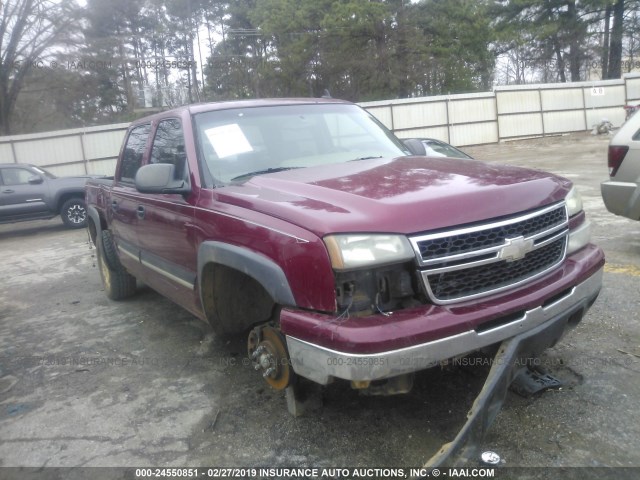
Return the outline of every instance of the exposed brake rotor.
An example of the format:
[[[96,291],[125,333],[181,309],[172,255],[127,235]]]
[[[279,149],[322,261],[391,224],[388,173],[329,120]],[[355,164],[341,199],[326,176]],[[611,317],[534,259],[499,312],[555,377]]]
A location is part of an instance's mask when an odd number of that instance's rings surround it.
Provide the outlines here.
[[[281,390],[289,386],[294,375],[290,365],[290,361],[286,347],[285,340],[281,333],[275,328],[268,326],[254,328],[250,333],[248,340],[248,354],[253,364],[255,369],[262,372],[263,377],[274,389]]]

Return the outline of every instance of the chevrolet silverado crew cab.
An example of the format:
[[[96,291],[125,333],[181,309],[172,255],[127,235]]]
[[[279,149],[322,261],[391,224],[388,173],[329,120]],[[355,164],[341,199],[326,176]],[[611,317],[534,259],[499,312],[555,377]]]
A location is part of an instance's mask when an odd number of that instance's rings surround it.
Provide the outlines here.
[[[331,99],[278,99],[205,104],[182,107],[133,122],[127,133],[113,179],[87,182],[90,235],[97,246],[100,271],[108,297],[119,300],[135,293],[137,278],[205,321],[219,334],[248,333],[248,355],[257,370],[272,387],[294,393],[298,380],[325,385],[337,379],[349,381],[354,388],[382,393],[407,392],[414,372],[525,334],[531,355],[555,343],[568,327],[577,325],[600,291],[604,261],[603,250],[590,243],[590,229],[579,195],[569,180],[547,173],[517,167],[491,165],[475,160],[416,156],[370,114],[352,103]]]
[[[41,219],[48,219],[60,215],[64,225],[70,228],[84,228],[87,224],[87,212],[84,198],[85,186],[88,177],[58,177],[43,169],[34,165],[9,163],[0,165],[0,223],[10,223],[22,221]]]

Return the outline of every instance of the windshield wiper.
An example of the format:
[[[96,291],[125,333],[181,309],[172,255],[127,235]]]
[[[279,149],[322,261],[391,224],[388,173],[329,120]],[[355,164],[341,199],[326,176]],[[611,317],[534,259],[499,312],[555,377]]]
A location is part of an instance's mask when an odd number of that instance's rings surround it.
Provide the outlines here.
[[[270,168],[256,171],[243,174],[238,176],[231,179],[231,181],[235,181],[243,179],[248,177],[265,174],[270,173],[274,173],[294,169],[302,167],[277,167],[275,168]]]
[[[351,161],[367,160],[372,159],[376,159],[383,158],[382,154],[378,156],[371,156],[361,157],[350,160]]]

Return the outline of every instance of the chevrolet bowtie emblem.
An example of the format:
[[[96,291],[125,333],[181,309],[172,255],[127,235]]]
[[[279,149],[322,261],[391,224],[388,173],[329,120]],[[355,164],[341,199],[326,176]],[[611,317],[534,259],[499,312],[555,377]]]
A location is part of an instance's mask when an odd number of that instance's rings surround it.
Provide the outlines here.
[[[525,239],[521,236],[514,238],[509,238],[505,239],[505,244],[499,252],[499,258],[506,260],[508,262],[512,262],[524,258],[527,253],[533,250],[534,243],[534,239]]]

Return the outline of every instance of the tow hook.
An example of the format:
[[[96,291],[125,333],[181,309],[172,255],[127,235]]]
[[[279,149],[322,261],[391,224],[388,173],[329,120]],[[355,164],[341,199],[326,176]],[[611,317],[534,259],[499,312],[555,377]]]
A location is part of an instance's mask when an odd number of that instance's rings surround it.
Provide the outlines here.
[[[291,364],[287,350],[285,341],[281,333],[276,329],[270,326],[261,326],[253,329],[250,333],[248,339],[248,355],[255,369],[261,372],[264,379],[274,388],[278,390],[282,390],[288,387],[293,379],[294,373],[291,368]]]

